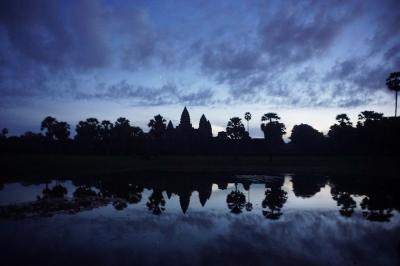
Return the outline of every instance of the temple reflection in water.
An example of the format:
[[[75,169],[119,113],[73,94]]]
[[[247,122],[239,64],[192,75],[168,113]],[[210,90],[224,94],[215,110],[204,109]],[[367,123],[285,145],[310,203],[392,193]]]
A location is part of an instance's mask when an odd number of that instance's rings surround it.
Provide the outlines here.
[[[189,213],[192,205],[195,210],[207,209],[220,211],[224,208],[228,212],[234,215],[249,214],[260,214],[268,220],[277,220],[283,217],[286,209],[301,208],[337,209],[337,214],[346,217],[351,217],[358,211],[366,220],[381,222],[389,221],[399,210],[399,196],[395,188],[390,181],[384,181],[380,184],[371,185],[371,180],[364,178],[332,178],[316,176],[288,175],[284,176],[259,176],[209,177],[188,178],[182,177],[172,177],[162,178],[158,177],[134,178],[126,177],[106,178],[93,180],[49,181],[38,184],[32,184],[25,182],[18,189],[7,184],[3,185],[0,191],[0,218],[20,218],[36,216],[51,216],[58,213],[75,213],[105,206],[112,206],[116,210],[120,211],[130,207],[146,210],[155,215],[161,215],[169,211],[177,211],[177,205],[183,214]],[[19,200],[17,195],[30,195],[31,199]],[[15,201],[6,198],[7,190],[13,190],[8,192],[13,194]],[[35,187],[37,192],[29,192],[29,187]]]

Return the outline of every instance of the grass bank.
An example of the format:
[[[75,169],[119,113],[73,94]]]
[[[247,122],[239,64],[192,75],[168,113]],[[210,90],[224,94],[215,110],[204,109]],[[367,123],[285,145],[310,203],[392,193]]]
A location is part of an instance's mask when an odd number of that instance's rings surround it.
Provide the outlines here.
[[[381,157],[375,158],[367,157],[250,157],[210,156],[166,156],[154,157],[110,156],[76,156],[54,155],[0,155],[0,176],[9,178],[14,177],[31,177],[38,176],[56,178],[68,178],[90,176],[99,176],[125,174],[150,174],[154,173],[177,174],[255,174],[260,173],[268,174],[276,173],[318,174],[325,175],[358,175],[395,177],[399,175],[400,166],[398,157]]]

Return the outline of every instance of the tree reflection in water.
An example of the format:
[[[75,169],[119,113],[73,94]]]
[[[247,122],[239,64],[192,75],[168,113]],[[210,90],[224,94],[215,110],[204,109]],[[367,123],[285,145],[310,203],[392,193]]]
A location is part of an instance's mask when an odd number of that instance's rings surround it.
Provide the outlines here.
[[[242,213],[242,209],[244,208],[246,201],[246,199],[244,193],[243,193],[238,190],[237,183],[235,183],[235,190],[229,193],[226,200],[228,207],[232,213],[237,214],[238,214]]]
[[[197,190],[200,206],[213,208],[218,195],[213,200],[210,206],[206,204],[212,197],[213,187],[217,185],[225,200],[230,213],[238,214],[258,208],[263,216],[268,219],[279,219],[282,215],[282,209],[288,198],[288,194],[283,189],[284,177],[262,177],[258,179],[251,179],[231,177],[204,178],[200,179],[190,178],[125,178],[76,179],[72,180],[75,190],[72,194],[73,198],[67,196],[70,186],[59,181],[34,184],[43,184],[44,188],[40,195],[33,195],[39,200],[30,202],[0,206],[0,217],[18,217],[47,216],[59,213],[75,213],[111,204],[117,210],[124,210],[130,204],[136,204],[142,201],[143,197],[149,198],[144,205],[152,214],[159,215],[165,212],[167,199],[163,196],[164,190],[169,199],[173,195],[178,196],[182,213],[187,213],[191,203],[191,197]],[[367,221],[389,222],[399,209],[399,196],[395,183],[387,181],[381,182],[363,177],[351,177],[325,178],[301,176],[286,179],[293,184],[292,197],[300,199],[312,197],[322,189],[328,182],[332,198],[339,208],[337,213],[345,217],[353,217],[358,207]],[[363,197],[360,206],[357,205],[353,195],[359,195]],[[257,193],[264,194],[264,198],[258,202],[251,202],[257,197]],[[231,192],[225,190],[231,182],[235,184]],[[260,187],[261,183],[265,185],[265,191]],[[30,182],[25,182],[24,187],[29,186]],[[240,184],[245,190],[240,192]],[[254,184],[254,188],[250,193],[250,185],[253,189]],[[8,189],[8,184],[3,189]],[[24,193],[13,193],[16,195]]]
[[[84,198],[93,197],[97,196],[97,194],[91,187],[84,185],[78,187],[73,194],[74,197],[77,198]]]
[[[58,182],[53,188],[49,188],[48,183],[46,183],[45,187],[42,192],[42,196],[40,196],[36,197],[40,200],[49,199],[64,198],[65,196],[68,192],[66,188],[60,184]]]
[[[367,220],[379,222],[389,222],[391,217],[393,216],[393,208],[391,207],[390,200],[387,196],[381,196],[374,195],[370,196],[366,196],[362,201],[360,205],[363,211],[363,215]]]
[[[282,214],[281,210],[283,206],[287,200],[287,192],[281,189],[283,184],[283,180],[273,180],[266,184],[265,198],[262,202],[262,209],[263,207],[262,213],[266,219],[276,220],[280,218]]]
[[[246,211],[250,212],[251,210],[252,212],[253,206],[253,205],[250,200],[250,186],[249,184],[247,189],[248,191],[248,201],[245,206]]]
[[[151,212],[156,215],[160,215],[161,213],[165,211],[165,205],[166,203],[161,191],[157,190],[154,190],[152,194],[150,196],[146,205]]]
[[[355,201],[349,193],[345,192],[339,192],[334,189],[331,190],[332,198],[337,202],[337,206],[341,207],[339,211],[340,214],[345,217],[351,217],[354,212],[354,210],[356,207],[356,203]]]

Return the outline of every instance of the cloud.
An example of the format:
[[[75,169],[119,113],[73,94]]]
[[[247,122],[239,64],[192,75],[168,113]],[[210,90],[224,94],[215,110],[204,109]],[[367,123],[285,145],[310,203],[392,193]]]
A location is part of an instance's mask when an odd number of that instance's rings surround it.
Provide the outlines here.
[[[262,51],[266,53],[269,63],[274,65],[274,67],[280,66],[285,67],[289,64],[304,62],[314,57],[327,53],[336,39],[347,25],[351,22],[354,17],[354,13],[355,7],[350,5],[343,6],[343,3],[337,2],[333,3],[321,1],[290,1],[285,3],[281,2],[276,11],[269,15],[263,16],[259,25],[259,31]]]
[[[107,38],[102,31],[106,26],[106,22],[103,18],[103,12],[101,7],[94,1],[80,1],[76,4],[70,6],[66,3],[59,3],[44,0],[39,2],[13,1],[2,1],[1,7],[0,22],[4,25],[11,49],[15,52],[21,54],[27,60],[31,60],[37,64],[43,64],[50,67],[55,67],[78,66],[83,68],[98,67],[106,66],[109,61],[109,48],[107,42]]]
[[[108,99],[117,100],[127,100],[131,101],[136,105],[162,105],[173,104],[202,105],[211,102],[214,94],[210,89],[202,89],[192,92],[187,92],[184,90],[180,89],[173,83],[167,83],[158,88],[154,87],[139,86],[131,84],[124,80],[123,80],[115,84],[108,86],[101,91],[97,90],[93,93],[78,93],[74,96],[78,99],[84,99],[88,100],[93,99],[110,100]]]
[[[316,70],[315,72],[314,68],[308,66],[304,68],[301,71],[296,74],[296,80],[302,82],[311,82],[315,76],[316,74]]]
[[[75,2],[42,0],[38,1],[5,1],[0,2],[0,103],[4,107],[4,101],[14,101],[38,97],[59,98],[120,100],[126,98],[134,100],[135,104],[158,105],[174,103],[202,105],[213,103],[223,104],[242,103],[265,103],[286,106],[353,106],[378,102],[372,95],[381,90],[385,91],[384,80],[388,74],[400,68],[399,13],[395,0],[352,2],[342,0],[333,2],[325,1],[256,1],[255,5],[227,2],[209,4],[178,2],[171,6],[166,4],[154,5],[143,2],[133,4],[129,1],[111,2],[107,1],[85,0]],[[356,38],[361,39],[364,46],[359,53],[349,56],[345,54],[348,47],[345,39],[358,28]],[[201,85],[178,88],[172,84],[159,85],[152,77],[164,75],[178,84],[182,82]],[[94,86],[96,75],[104,86]],[[93,87],[95,91],[89,92],[83,86]],[[174,8],[178,12],[169,14]]]
[[[376,64],[371,66],[366,59],[358,58],[355,57],[341,61],[337,61],[333,66],[329,72],[327,72],[323,80],[334,84],[338,84],[340,83],[348,88],[347,92],[352,96],[357,93],[362,92],[370,94],[379,91],[383,91],[386,89],[385,80],[391,71],[391,67],[385,64]]]
[[[9,45],[8,49],[12,52],[20,54],[26,60],[30,60],[37,64],[53,68],[78,68],[80,71],[108,67],[119,61],[122,67],[138,67],[148,62],[150,58],[158,56],[156,52],[160,41],[157,31],[153,28],[145,11],[138,9],[133,6],[126,7],[117,5],[112,8],[104,2],[91,0],[84,0],[76,2],[63,1],[57,2],[46,0],[32,2],[18,1],[2,1],[0,7],[0,22],[4,29],[2,33],[5,34]],[[5,47],[1,44],[0,49],[4,53]]]
[[[375,2],[373,1],[369,2],[369,7],[377,13],[377,19],[374,21],[376,29],[372,37],[369,41],[369,45],[371,46],[371,55],[378,54],[383,50],[393,45],[397,46],[399,44],[400,26],[400,10],[398,7],[398,1],[394,0],[387,0],[380,2]]]
[[[319,2],[309,1],[290,1],[283,4],[273,2],[263,7],[259,15],[259,21],[254,25],[256,34],[254,39],[249,35],[233,40],[224,40],[201,45],[198,50],[201,54],[201,65],[203,72],[220,84],[227,84],[231,95],[235,98],[239,97],[246,102],[263,101],[265,96],[282,97],[291,97],[293,88],[289,84],[298,81],[309,83],[315,81],[316,73],[312,67],[308,66],[303,67],[303,64],[315,58],[327,55],[337,39],[343,31],[357,16],[357,5],[353,4]],[[296,76],[289,74],[293,69],[298,72]],[[294,99],[289,99],[285,102],[295,103]],[[301,67],[304,70],[300,73],[296,70]],[[302,91],[307,94],[307,90]]]

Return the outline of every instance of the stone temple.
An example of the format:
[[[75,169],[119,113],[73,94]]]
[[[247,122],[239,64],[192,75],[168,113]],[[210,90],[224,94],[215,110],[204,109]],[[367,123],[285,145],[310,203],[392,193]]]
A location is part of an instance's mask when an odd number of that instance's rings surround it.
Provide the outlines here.
[[[172,135],[179,136],[179,138],[212,138],[212,130],[210,121],[206,119],[205,114],[202,115],[200,120],[198,129],[193,128],[190,117],[189,111],[185,106],[182,112],[180,120],[180,124],[174,129],[171,120],[168,124],[167,130],[170,136]],[[171,132],[174,131],[174,133]]]

